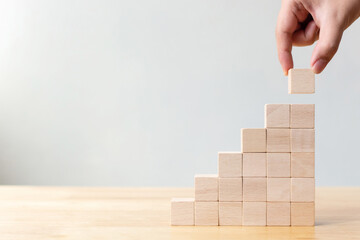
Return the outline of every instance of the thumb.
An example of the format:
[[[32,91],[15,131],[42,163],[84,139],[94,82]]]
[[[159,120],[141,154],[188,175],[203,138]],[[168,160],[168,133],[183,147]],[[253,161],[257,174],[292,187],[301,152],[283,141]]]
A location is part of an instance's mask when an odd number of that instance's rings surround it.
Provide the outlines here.
[[[322,72],[333,57],[337,51],[342,37],[343,31],[341,27],[337,24],[333,22],[327,22],[325,26],[320,27],[319,40],[314,49],[312,54],[311,63],[312,68],[314,73],[318,74]]]

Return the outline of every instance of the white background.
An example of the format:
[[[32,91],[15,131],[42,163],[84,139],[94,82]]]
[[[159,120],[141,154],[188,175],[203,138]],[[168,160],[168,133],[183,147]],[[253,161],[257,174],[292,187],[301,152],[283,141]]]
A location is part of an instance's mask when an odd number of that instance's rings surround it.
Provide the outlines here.
[[[0,1],[0,184],[123,186],[192,186],[194,173],[217,173],[217,151],[240,151],[240,128],[264,126],[263,108],[265,103],[316,103],[316,178],[318,185],[359,185],[360,113],[360,20],[345,32],[339,52],[323,74],[317,76],[316,95],[287,95],[287,82],[277,60],[274,32],[280,1],[200,0],[165,1],[144,0],[118,1],[114,0],[20,1]],[[312,47],[294,49],[295,67],[309,67]]]

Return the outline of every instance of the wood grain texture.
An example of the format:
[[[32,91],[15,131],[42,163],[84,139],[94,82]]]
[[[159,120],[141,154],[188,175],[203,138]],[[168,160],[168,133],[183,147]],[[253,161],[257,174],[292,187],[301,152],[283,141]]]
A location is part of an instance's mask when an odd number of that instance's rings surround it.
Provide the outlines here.
[[[313,94],[315,91],[315,75],[311,69],[290,69],[288,73],[288,90],[289,94]]]
[[[246,226],[265,226],[266,224],[266,202],[243,202],[243,225]]]
[[[283,152],[288,153],[290,152],[290,129],[267,129],[267,152],[274,152],[279,153]]]
[[[261,152],[265,153],[266,151],[266,129],[260,128],[244,128],[242,129],[241,130],[241,141],[242,151],[243,153],[248,152]]]
[[[267,201],[278,202],[290,202],[290,188],[291,184],[290,182],[290,178],[268,178],[267,181]]]
[[[315,130],[313,129],[291,129],[290,139],[291,147],[291,152],[315,152]]]
[[[267,177],[290,177],[290,153],[267,153]]]
[[[224,178],[234,178],[241,177],[242,175],[242,165],[243,167],[242,161],[243,157],[242,153],[238,152],[219,152],[218,155],[218,169],[219,177]]]
[[[267,202],[267,225],[270,226],[290,226],[290,202]]]
[[[242,182],[242,178],[219,178],[219,201],[230,202],[234,201],[235,202],[241,202],[243,201],[242,190],[243,183]]]
[[[265,178],[243,178],[243,201],[248,201],[248,202],[252,201],[257,202],[263,202],[267,201],[267,179]]]
[[[238,226],[242,225],[242,213],[243,203],[241,202],[219,202],[219,225],[222,226]]]
[[[315,182],[314,178],[291,178],[291,202],[313,202],[315,199]]]
[[[156,240],[173,240],[196,239],[217,240],[260,239],[277,240],[281,239],[332,240],[338,239],[345,240],[356,239],[360,234],[360,187],[316,187],[316,218],[315,227],[260,227],[230,226],[222,227],[170,226],[170,219],[171,197],[194,197],[194,188],[129,188],[107,187],[45,187],[23,186],[0,186],[0,235],[2,239],[27,240],[31,239],[42,240],[56,239],[73,240],[112,239],[133,240],[141,239]]]
[[[266,163],[266,153],[243,153],[243,176],[246,177],[266,177],[267,172]]]
[[[290,128],[295,128],[306,129],[308,128],[313,129],[315,126],[315,104],[291,104],[290,119]]]
[[[195,225],[198,226],[217,226],[218,224],[218,202],[195,202]]]
[[[265,128],[289,128],[290,126],[290,105],[288,104],[266,104],[265,107]]]
[[[312,201],[311,203],[291,203],[291,225],[294,226],[313,226],[315,223],[315,205]],[[359,237],[360,235],[356,236],[355,235],[352,237]]]
[[[308,177],[314,177],[315,175],[315,153],[291,153],[291,177],[303,178]]]
[[[195,201],[218,201],[218,176],[214,174],[198,174],[194,176],[195,186]]]
[[[194,225],[194,198],[173,198],[171,201],[171,225]]]

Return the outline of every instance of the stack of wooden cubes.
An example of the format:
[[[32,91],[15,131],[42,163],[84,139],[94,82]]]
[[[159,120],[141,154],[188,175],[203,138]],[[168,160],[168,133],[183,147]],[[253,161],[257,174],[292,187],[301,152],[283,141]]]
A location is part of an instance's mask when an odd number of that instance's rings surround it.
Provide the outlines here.
[[[218,175],[195,175],[195,198],[171,199],[171,225],[232,225],[261,226],[313,226],[315,219],[315,183],[314,179],[315,157],[315,132],[314,128],[315,116],[315,104],[266,104],[265,109],[265,128],[249,129],[242,129],[241,135],[242,152],[218,152]]]

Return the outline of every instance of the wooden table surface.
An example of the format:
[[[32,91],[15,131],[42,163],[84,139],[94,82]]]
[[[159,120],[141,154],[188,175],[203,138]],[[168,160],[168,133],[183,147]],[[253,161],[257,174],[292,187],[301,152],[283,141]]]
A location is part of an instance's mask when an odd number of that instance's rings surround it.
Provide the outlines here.
[[[77,187],[39,187],[17,186],[0,186],[0,239],[10,240],[15,239],[37,240],[48,239],[147,239],[177,239],[181,240],[194,239],[247,239],[340,239],[360,239],[360,188],[316,188],[316,227],[224,227],[175,227],[169,226],[170,210],[170,197],[193,197],[193,189],[159,188],[99,188]]]

